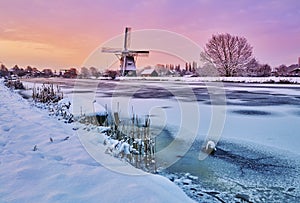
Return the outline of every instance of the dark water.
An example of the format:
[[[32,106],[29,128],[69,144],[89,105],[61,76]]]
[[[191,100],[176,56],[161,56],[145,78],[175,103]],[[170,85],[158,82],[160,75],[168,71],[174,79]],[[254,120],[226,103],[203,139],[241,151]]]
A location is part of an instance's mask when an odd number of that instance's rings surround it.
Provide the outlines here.
[[[205,200],[209,202],[233,202],[237,201],[236,195],[245,194],[249,197],[249,201],[258,202],[297,202],[300,197],[300,190],[299,186],[300,182],[299,176],[300,172],[300,164],[298,155],[286,157],[285,152],[275,151],[272,149],[268,149],[264,146],[254,146],[250,143],[236,143],[226,140],[221,140],[218,144],[217,151],[203,160],[199,160],[198,157],[202,143],[201,141],[195,141],[189,151],[175,163],[161,172],[168,175],[173,182],[174,178],[170,174],[177,174],[176,178],[181,177],[188,173],[199,178],[198,180],[193,180],[193,184],[189,185],[181,185],[187,194],[197,201],[202,202],[204,197],[199,198],[199,194],[204,195],[208,192],[202,192],[211,190],[214,198]],[[174,140],[169,132],[166,130],[157,137],[157,149],[158,151],[164,148]]]

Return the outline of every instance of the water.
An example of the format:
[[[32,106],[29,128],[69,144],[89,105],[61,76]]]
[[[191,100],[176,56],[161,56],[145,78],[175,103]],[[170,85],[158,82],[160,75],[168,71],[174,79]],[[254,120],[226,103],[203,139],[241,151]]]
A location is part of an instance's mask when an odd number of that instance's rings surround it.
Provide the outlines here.
[[[226,105],[222,104],[222,98],[217,96],[213,101],[206,84],[197,82],[188,84],[181,82],[119,81],[97,81],[87,80],[73,81],[63,80],[63,90],[69,96],[75,93],[79,98],[84,97],[95,99],[103,105],[107,105],[109,109],[116,109],[116,104],[118,104],[124,116],[134,112],[140,115],[151,115],[152,125],[162,131],[156,138],[157,144],[157,151],[163,150],[178,137],[178,132],[182,129],[189,135],[194,133],[193,141],[189,147],[187,153],[183,154],[179,151],[165,152],[165,157],[173,158],[178,161],[166,168],[163,161],[157,163],[163,174],[175,174],[180,177],[187,173],[197,176],[199,180],[194,180],[192,185],[180,185],[193,198],[201,202],[207,193],[202,191],[213,191],[213,197],[210,201],[236,202],[236,194],[245,194],[249,196],[249,201],[258,202],[297,202],[300,198],[300,172],[300,149],[298,145],[300,138],[296,132],[300,132],[300,89],[298,85],[277,85],[225,83],[223,89],[226,94]],[[217,145],[217,150],[214,156],[210,156],[203,160],[198,159],[201,148],[211,126],[212,112],[214,106],[225,106],[222,111],[226,118],[220,140]],[[198,111],[194,111],[189,108],[197,103]],[[177,147],[185,144],[179,139]],[[200,119],[195,119],[196,114],[200,114]],[[199,127],[196,131],[191,129],[195,126]],[[188,115],[183,114],[187,111],[190,111]]]

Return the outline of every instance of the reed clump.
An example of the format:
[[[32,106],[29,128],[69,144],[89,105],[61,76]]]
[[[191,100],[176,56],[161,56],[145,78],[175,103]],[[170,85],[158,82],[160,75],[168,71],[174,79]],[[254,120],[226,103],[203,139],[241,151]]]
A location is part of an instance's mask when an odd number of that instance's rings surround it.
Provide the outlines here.
[[[48,103],[55,103],[62,99],[63,99],[63,93],[60,89],[58,85],[57,84],[55,88],[53,84],[42,84],[42,86],[40,87],[33,87],[32,92],[32,97],[35,102]]]

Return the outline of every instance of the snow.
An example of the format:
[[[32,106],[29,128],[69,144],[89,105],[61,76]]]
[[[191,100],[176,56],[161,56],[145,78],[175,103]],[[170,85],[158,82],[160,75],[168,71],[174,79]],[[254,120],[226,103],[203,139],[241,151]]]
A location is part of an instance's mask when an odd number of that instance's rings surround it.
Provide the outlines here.
[[[84,131],[80,125],[77,131],[72,130],[73,125],[58,121],[56,117],[50,117],[47,111],[38,109],[25,100],[19,95],[5,88],[1,82],[0,89],[1,94],[0,105],[0,186],[0,201],[3,202],[146,202],[188,202],[192,202],[180,188],[166,178],[157,175],[149,174],[140,171],[140,176],[132,176],[127,174],[112,171],[95,161],[86,151],[79,138],[78,131]],[[138,170],[127,164],[102,152],[99,150],[101,157],[105,157],[106,161],[126,168],[126,170],[132,171]],[[36,151],[33,150],[34,146],[38,147]],[[88,142],[84,144],[92,144]]]
[[[95,100],[94,101],[94,112],[92,112],[96,115],[106,115],[107,113],[106,109],[100,104]]]
[[[223,132],[223,137],[229,139],[244,140],[273,147],[278,149],[285,150],[300,155],[300,149],[298,145],[300,137],[299,137],[297,132],[299,131],[300,127],[298,124],[300,121],[300,117],[294,114],[293,112],[297,111],[297,107],[285,106],[276,106],[276,108],[269,106],[261,106],[247,107],[229,106],[227,110],[228,110],[228,114]],[[256,111],[267,112],[271,114],[266,116],[256,115],[252,115],[248,116],[232,113],[236,110],[240,110],[241,109],[252,111]],[[231,126],[235,126],[234,128]]]
[[[120,105],[121,109],[120,115],[125,117],[131,114],[131,107],[133,107],[135,113],[141,116],[146,115],[152,115],[151,120],[152,126],[158,126],[162,129],[163,127],[168,126],[169,130],[180,127],[191,128],[186,126],[191,124],[194,129],[199,125],[198,134],[198,139],[204,139],[203,135],[207,135],[211,127],[212,112],[214,108],[220,108],[217,113],[221,115],[223,110],[226,115],[225,129],[222,132],[222,138],[236,139],[250,141],[290,151],[300,155],[300,149],[297,144],[299,137],[296,132],[300,130],[299,125],[295,125],[300,121],[300,117],[295,113],[299,112],[298,107],[286,105],[275,106],[248,106],[238,105],[239,101],[242,105],[243,101],[234,98],[235,105],[229,105],[223,106],[219,105],[215,106],[204,104],[199,101],[198,112],[195,109],[191,115],[200,114],[200,125],[196,122],[189,122],[189,116],[183,120],[184,113],[190,110],[192,102],[185,99],[185,94],[193,88],[207,88],[214,85],[210,83],[199,83],[204,81],[239,81],[256,82],[260,83],[272,80],[277,81],[284,80],[293,81],[299,83],[300,77],[257,77],[253,78],[245,77],[194,77],[190,78],[174,77],[156,77],[150,78],[128,77],[121,80],[120,83],[114,81],[107,81],[108,84],[113,83],[117,83],[117,86],[108,90],[99,88],[100,90],[95,89],[100,81],[84,80],[78,80],[79,85],[75,86],[75,90],[83,94],[76,94],[73,101],[76,102],[73,114],[93,112],[93,102],[95,98],[101,107],[107,105],[107,109],[115,109],[117,101]],[[246,91],[256,93],[265,93],[279,95],[294,95],[299,96],[298,85],[292,84],[255,84],[251,83],[247,84],[241,83],[234,85],[220,87],[226,92],[231,91]],[[156,87],[160,87],[169,91],[174,94],[174,99],[158,98],[145,99],[133,98],[132,95],[122,97],[118,92],[131,91],[137,91],[147,85]],[[270,116],[248,116],[232,113],[240,110],[269,112]],[[101,97],[104,92],[109,92],[114,91],[113,97]],[[174,129],[171,135],[177,136],[178,130]],[[181,85],[182,81],[188,83],[188,87]],[[91,93],[86,93],[87,90],[92,90],[96,91]],[[228,103],[233,100],[225,98]],[[176,91],[183,89],[183,93]],[[63,94],[69,97],[70,94]],[[26,86],[30,86],[29,82]]]
[[[151,69],[146,69],[141,72],[141,75],[151,75],[153,72],[154,71],[156,70],[153,68],[149,68]]]
[[[199,145],[211,128],[212,112],[214,107],[207,102],[209,99],[203,90],[199,92],[200,101],[189,99],[190,94],[186,90],[206,88],[213,85],[208,81],[222,81],[217,78],[192,78],[147,78],[143,81],[138,78],[121,78],[122,81],[99,81],[94,84],[86,80],[79,80],[80,85],[75,87],[77,94],[76,101],[80,101],[82,105],[89,104],[96,98],[100,105],[105,106],[110,110],[120,104],[120,116],[125,117],[132,114],[131,108],[138,116],[151,115],[151,126],[158,127],[161,131],[165,126],[172,136],[179,138],[179,130],[184,130],[189,136],[196,133],[195,146],[187,146],[192,150],[171,166],[174,170],[168,168],[169,172],[189,172],[199,179],[179,174],[172,181],[188,192],[195,191],[192,196],[198,198],[199,190],[204,202],[217,202],[205,200],[204,195],[220,193],[216,196],[223,198],[225,202],[233,202],[234,196],[249,195],[252,202],[265,202],[267,197],[271,202],[281,201],[292,202],[299,197],[299,157],[300,153],[298,133],[300,129],[299,92],[297,84],[262,84],[246,83],[250,81],[260,83],[271,79],[269,78],[227,78],[228,81],[239,81],[244,83],[224,83],[227,105],[216,105],[220,109],[218,116],[226,114],[222,136],[217,145],[217,150],[215,155],[199,162],[198,156],[199,152]],[[126,163],[119,164],[119,160],[109,161],[104,154],[107,147],[102,145],[105,139],[111,148],[120,143],[109,139],[103,135],[107,128],[100,128],[96,129],[99,133],[96,140],[93,130],[87,132],[80,127],[77,132],[82,142],[92,157],[107,167],[116,170],[129,171]],[[183,142],[174,142],[180,149],[164,150],[166,158],[177,157],[183,147]],[[155,94],[150,94],[156,90],[169,90],[175,97],[164,97],[164,92],[160,98]],[[134,96],[132,92],[140,91],[148,98]],[[263,101],[259,97],[268,97],[268,103],[259,103]],[[99,84],[99,88],[92,92],[86,92]],[[195,119],[195,114],[200,114],[200,120]],[[129,169],[133,174],[141,171]],[[228,152],[234,159],[228,160]],[[188,179],[192,180],[192,184],[188,184]],[[279,81],[284,78],[273,78]],[[153,88],[142,88],[148,85]],[[192,127],[197,128],[189,132]],[[296,81],[299,78],[290,78]],[[2,130],[8,130],[7,126]]]
[[[295,83],[299,84],[300,82],[300,77],[274,77],[276,76],[268,77],[191,77],[191,75],[188,75],[184,77],[132,77],[118,77],[115,79],[120,80],[139,80],[160,81],[175,81],[196,82],[232,82],[251,83],[277,83],[287,81],[291,83]]]
[[[80,116],[79,115],[84,113],[87,116],[92,116],[99,115],[99,116],[103,115],[107,115],[107,110],[100,104],[95,100],[91,103],[94,103],[90,106],[91,105],[85,105],[83,104],[79,106],[72,105],[70,104],[74,104],[72,99],[68,98],[64,98],[58,102],[58,106],[61,107],[66,106],[71,107],[70,112],[71,113],[76,116]]]
[[[59,107],[60,106],[69,105],[73,102],[68,98],[64,98],[62,99],[59,101],[58,102]]]

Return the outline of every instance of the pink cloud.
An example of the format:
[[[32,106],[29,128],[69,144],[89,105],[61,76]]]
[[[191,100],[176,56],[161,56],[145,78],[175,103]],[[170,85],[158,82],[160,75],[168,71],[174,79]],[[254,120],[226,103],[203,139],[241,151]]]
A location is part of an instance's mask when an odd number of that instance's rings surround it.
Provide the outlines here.
[[[294,62],[293,58],[300,54],[300,50],[296,46],[299,42],[300,31],[299,26],[300,22],[299,13],[300,2],[296,0],[278,1],[224,1],[218,0],[214,1],[200,0],[182,1],[172,0],[136,1],[128,2],[121,0],[112,0],[108,1],[90,0],[83,1],[79,0],[50,1],[42,0],[32,0],[26,1],[18,0],[0,1],[0,7],[5,8],[0,11],[0,40],[24,40],[52,44],[65,49],[69,48],[81,50],[83,58],[99,45],[110,38],[122,33],[125,26],[131,26],[134,30],[143,29],[165,29],[185,35],[203,47],[212,34],[225,32],[245,36],[254,47],[258,59],[276,66],[280,55],[283,63],[289,64]],[[280,48],[284,47],[284,53]]]

